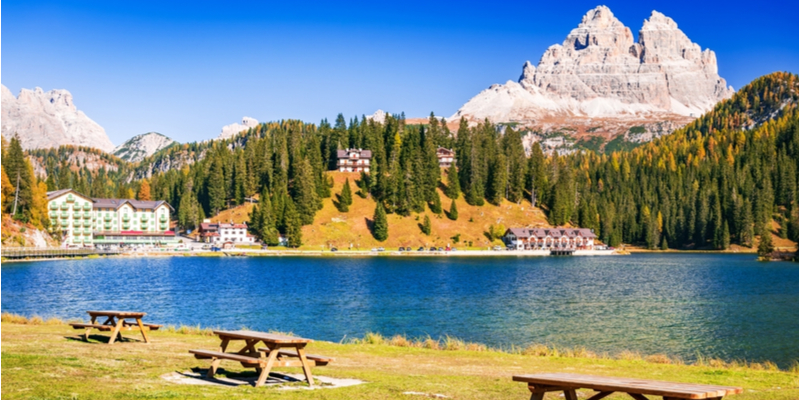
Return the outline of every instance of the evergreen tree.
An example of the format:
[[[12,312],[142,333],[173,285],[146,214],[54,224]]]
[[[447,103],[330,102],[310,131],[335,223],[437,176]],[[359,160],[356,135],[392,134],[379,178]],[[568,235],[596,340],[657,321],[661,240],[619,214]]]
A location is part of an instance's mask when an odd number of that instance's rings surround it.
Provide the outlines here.
[[[771,232],[767,225],[765,224],[762,229],[760,238],[761,238],[758,248],[758,255],[762,257],[766,257],[774,251]]]
[[[353,200],[352,199],[352,195],[350,185],[349,178],[347,178],[341,192],[338,197],[338,207],[339,211],[344,212],[349,212],[349,206],[352,205]]]
[[[383,206],[381,202],[378,202],[376,206],[373,218],[373,235],[375,239],[381,242],[386,240],[388,237],[388,223],[386,213]]]
[[[666,237],[662,237],[662,239],[660,249],[663,250],[668,250],[668,243]]]
[[[749,199],[745,199],[743,203],[742,212],[742,220],[739,233],[739,242],[742,246],[753,247],[754,231],[754,222],[752,212],[752,207]]]
[[[720,249],[725,250],[729,248],[730,246],[730,232],[727,221],[723,223],[722,236],[722,237]]]
[[[489,202],[495,205],[500,205],[505,197],[505,193],[508,185],[508,174],[505,156],[502,153],[497,155],[490,170],[488,185],[489,185],[488,198]]]
[[[438,215],[442,213],[442,207],[441,200],[437,192],[435,192],[435,196],[433,197],[433,201],[429,204],[431,211]]]
[[[302,220],[295,207],[294,203],[291,198],[288,198],[286,204],[285,218],[286,220],[286,238],[288,247],[295,248],[302,246]]]
[[[226,201],[225,180],[221,160],[214,156],[211,161],[211,165],[207,182],[208,203],[209,209],[214,215],[219,213],[226,206]]]
[[[8,211],[17,219],[23,219],[26,221],[30,219],[29,209],[33,201],[33,187],[35,184],[35,178],[31,173],[30,164],[26,159],[20,143],[16,137],[12,137],[8,148],[2,160],[3,169],[8,177],[13,189],[14,195],[10,202]]]
[[[458,199],[461,190],[459,182],[458,173],[454,162],[447,170],[447,186],[445,192],[446,196],[451,199]]]
[[[430,219],[427,214],[426,214],[424,218],[423,223],[421,227],[422,232],[426,235],[430,235],[431,233],[431,223]]]
[[[458,219],[458,212],[455,200],[453,200],[452,199],[450,208],[448,213],[447,214],[448,218],[454,221]]]

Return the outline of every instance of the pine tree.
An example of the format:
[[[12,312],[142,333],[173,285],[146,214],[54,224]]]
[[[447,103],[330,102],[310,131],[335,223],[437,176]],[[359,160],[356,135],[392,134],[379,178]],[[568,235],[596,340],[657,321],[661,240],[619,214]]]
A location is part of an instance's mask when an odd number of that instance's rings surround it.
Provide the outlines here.
[[[13,197],[10,202],[8,210],[14,218],[19,219],[29,220],[30,215],[28,210],[33,200],[33,186],[35,183],[35,177],[31,175],[30,164],[26,159],[20,143],[16,137],[12,137],[7,151],[2,160],[2,166],[13,188]]]
[[[347,178],[341,192],[338,197],[338,207],[339,211],[344,212],[349,212],[349,206],[353,203],[350,185],[349,178]]]
[[[488,201],[495,205],[500,205],[505,197],[505,193],[508,185],[508,174],[505,155],[501,154],[497,155],[490,169],[490,172],[488,184],[489,188],[488,195]]]
[[[751,204],[748,198],[743,201],[742,214],[742,220],[739,235],[739,244],[748,247],[752,247],[754,242],[754,223]]]
[[[225,179],[222,166],[222,161],[217,158],[219,157],[213,157],[207,181],[208,207],[212,214],[218,214],[226,205]]]
[[[762,257],[766,257],[774,251],[774,248],[772,242],[771,232],[766,223],[761,232],[761,240],[758,247],[758,255]]]
[[[292,191],[292,199],[302,225],[308,225],[313,223],[313,219],[316,212],[319,208],[319,198],[316,192],[316,187],[313,175],[313,170],[308,159],[303,159],[298,169],[297,174],[293,182]]]
[[[4,169],[0,171],[1,176],[2,174],[2,206],[0,208],[4,213],[11,201],[13,201],[14,195],[14,187],[11,183]]]
[[[454,162],[447,170],[447,186],[445,191],[445,195],[449,198],[454,200],[458,198],[461,190],[459,182],[458,173]]]
[[[427,214],[426,214],[424,218],[423,223],[421,226],[421,231],[426,235],[430,235],[432,227],[431,226],[431,221]]]
[[[450,208],[448,214],[447,212],[447,217],[452,220],[454,220],[454,221],[458,219],[458,212],[455,200],[452,200]]]
[[[439,196],[438,192],[435,192],[435,196],[433,198],[433,202],[429,203],[429,204],[431,211],[438,215],[442,213],[442,207],[441,200]]]
[[[302,246],[302,220],[295,207],[294,203],[290,197],[286,203],[285,220],[286,218],[286,238],[288,247],[295,248]]]
[[[660,249],[663,250],[668,250],[668,243],[666,237],[662,237],[662,239]]]
[[[381,202],[378,202],[376,206],[373,218],[373,235],[375,239],[381,242],[386,240],[388,237],[388,223],[386,213],[383,206]]]
[[[725,250],[729,248],[730,246],[730,232],[729,227],[727,221],[725,221],[723,225],[722,233],[721,248],[719,249]]]

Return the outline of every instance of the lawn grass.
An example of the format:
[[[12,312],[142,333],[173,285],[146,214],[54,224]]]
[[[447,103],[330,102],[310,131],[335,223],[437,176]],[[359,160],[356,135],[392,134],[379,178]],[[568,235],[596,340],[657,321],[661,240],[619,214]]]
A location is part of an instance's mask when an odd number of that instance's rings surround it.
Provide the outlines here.
[[[524,373],[567,372],[725,385],[743,386],[746,391],[732,399],[797,399],[798,371],[779,371],[768,365],[749,365],[706,362],[702,366],[677,364],[671,359],[643,358],[635,354],[624,354],[617,358],[606,358],[578,350],[560,351],[542,346],[503,352],[451,338],[411,340],[402,337],[386,338],[373,333],[351,343],[313,342],[308,348],[308,352],[336,357],[336,361],[327,366],[314,368],[315,375],[364,380],[368,383],[351,387],[310,391],[285,391],[274,388],[234,387],[216,387],[173,384],[159,377],[165,373],[188,371],[193,368],[207,368],[209,360],[196,360],[187,351],[192,348],[213,349],[219,345],[218,339],[202,328],[167,328],[149,333],[152,343],[124,342],[108,345],[104,343],[107,333],[92,335],[88,343],[78,339],[81,332],[55,320],[43,321],[4,315],[2,325],[2,399],[73,399],[106,398],[143,399],[179,398],[231,399],[268,398],[293,399],[366,399],[425,398],[402,393],[417,392],[432,396],[438,394],[457,399],[527,399],[530,395],[525,385],[511,381],[511,375]],[[238,363],[226,362],[222,367],[229,372],[245,371]],[[299,374],[299,368],[281,368],[275,370]],[[139,339],[137,331],[125,331],[124,336]],[[546,399],[557,399],[559,394],[549,394]],[[622,399],[629,397],[618,395],[609,398]]]

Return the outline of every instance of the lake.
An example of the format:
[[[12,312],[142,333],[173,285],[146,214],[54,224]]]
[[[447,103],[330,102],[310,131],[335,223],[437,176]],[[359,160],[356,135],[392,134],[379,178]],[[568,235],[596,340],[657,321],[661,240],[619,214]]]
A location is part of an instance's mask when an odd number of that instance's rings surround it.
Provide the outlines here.
[[[2,311],[22,314],[86,319],[86,309],[110,309],[146,311],[148,322],[291,332],[309,338],[338,342],[373,332],[435,338],[447,335],[496,347],[524,346],[536,342],[565,348],[580,346],[595,352],[639,351],[642,355],[664,353],[692,362],[699,355],[727,360],[772,361],[785,369],[798,359],[798,264],[785,262],[760,263],[751,255],[677,254],[638,254],[614,257],[365,257],[361,258],[321,257],[206,258],[198,257],[97,259],[2,264]]]

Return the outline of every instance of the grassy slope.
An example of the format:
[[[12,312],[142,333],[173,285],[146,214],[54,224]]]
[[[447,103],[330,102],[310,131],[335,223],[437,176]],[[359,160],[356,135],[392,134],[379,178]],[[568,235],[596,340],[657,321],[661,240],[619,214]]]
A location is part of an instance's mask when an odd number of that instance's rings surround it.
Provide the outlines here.
[[[314,223],[303,228],[303,249],[320,250],[322,245],[339,247],[341,249],[349,248],[350,244],[361,249],[382,246],[389,248],[403,246],[417,247],[426,245],[443,247],[449,243],[460,248],[466,248],[467,242],[472,241],[474,247],[489,247],[489,241],[484,235],[490,225],[502,224],[506,227],[549,226],[545,215],[540,209],[531,207],[529,201],[525,200],[519,205],[505,201],[499,207],[487,203],[481,207],[467,205],[462,197],[456,201],[459,214],[458,220],[452,221],[444,215],[436,216],[427,207],[424,213],[416,214],[406,217],[392,214],[388,214],[389,228],[389,239],[384,242],[379,242],[373,238],[368,226],[371,222],[376,204],[371,198],[364,199],[354,194],[352,205],[347,213],[339,212],[334,205],[335,195],[340,193],[346,179],[350,179],[352,192],[356,192],[355,180],[359,178],[359,173],[348,173],[330,172],[334,179],[333,197],[323,200],[323,207],[315,216]],[[241,222],[249,220],[248,214],[254,205],[246,204],[224,211],[212,218],[212,221],[228,221]],[[419,226],[422,222],[426,213],[432,221],[432,232],[430,236],[423,235]],[[451,200],[438,190],[443,208],[449,210]],[[450,237],[461,233],[461,242],[455,245]]]
[[[369,383],[353,387],[311,391],[279,391],[274,388],[235,387],[231,388],[172,384],[160,378],[163,374],[208,367],[208,360],[195,360],[187,351],[192,348],[214,349],[219,343],[216,337],[160,331],[151,332],[151,344],[124,342],[109,346],[96,340],[105,338],[94,334],[89,344],[77,339],[79,332],[65,325],[21,325],[2,322],[2,399],[55,398],[118,398],[143,399],[203,397],[208,399],[269,398],[294,399],[372,399],[417,398],[402,394],[408,391],[442,395],[458,399],[527,399],[530,395],[525,385],[510,381],[513,373],[568,372],[725,385],[737,385],[745,388],[745,393],[731,398],[742,400],[755,399],[797,399],[798,377],[796,372],[770,371],[739,367],[732,368],[649,363],[645,361],[589,358],[542,357],[489,351],[439,350],[391,346],[383,344],[340,344],[316,342],[309,346],[309,352],[337,357],[329,366],[314,368],[315,375],[365,380]],[[227,362],[221,367],[230,372],[245,371],[237,363]],[[298,368],[282,368],[276,370],[297,373]],[[547,399],[557,399],[559,394],[549,394]],[[617,395],[609,398],[622,399],[630,397]],[[139,338],[131,332],[126,337]]]
[[[488,239],[482,234],[488,230],[489,225],[501,224],[507,227],[538,226],[548,226],[545,215],[537,208],[532,208],[529,201],[524,201],[519,205],[505,201],[501,206],[495,206],[488,203],[482,207],[470,206],[461,198],[456,201],[459,214],[458,220],[452,221],[444,215],[436,216],[426,207],[426,212],[405,217],[393,214],[388,214],[389,230],[389,239],[384,242],[377,242],[372,236],[368,226],[373,218],[375,203],[371,198],[364,199],[354,194],[352,205],[347,213],[340,213],[333,204],[336,194],[340,193],[346,178],[350,178],[351,188],[355,193],[355,181],[360,174],[334,172],[333,199],[325,199],[323,209],[318,212],[313,224],[303,228],[303,241],[307,247],[318,249],[322,245],[332,245],[344,249],[352,243],[354,247],[368,248],[378,246],[393,247],[404,246],[417,247],[426,245],[443,247],[449,243],[462,248],[466,247],[466,242],[472,241],[474,247],[484,247],[490,244]],[[424,235],[418,225],[422,223],[426,213],[432,221],[432,231],[430,236]],[[444,211],[449,209],[451,200],[438,190]],[[453,244],[451,237],[461,233],[461,243]]]

